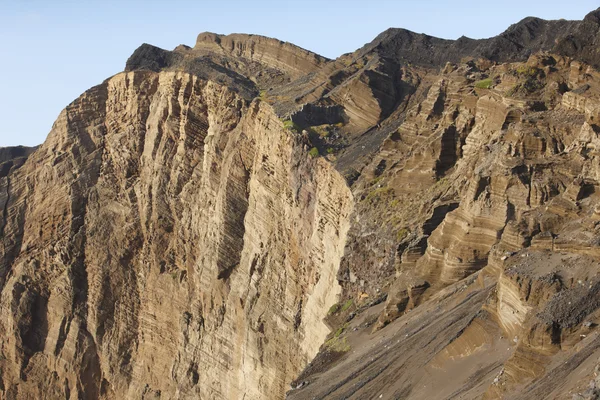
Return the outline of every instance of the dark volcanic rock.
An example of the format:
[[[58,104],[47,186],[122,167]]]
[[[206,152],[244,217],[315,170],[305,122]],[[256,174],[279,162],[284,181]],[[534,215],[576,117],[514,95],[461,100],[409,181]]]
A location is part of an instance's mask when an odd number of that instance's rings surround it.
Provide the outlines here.
[[[592,65],[596,67],[600,66],[600,49],[598,45],[600,42],[600,8],[586,15],[583,21],[577,24],[575,29],[570,30],[566,35],[562,35],[554,50],[557,53],[571,57]]]
[[[150,70],[158,73],[161,70],[172,66],[183,58],[180,54],[162,49],[158,47],[144,43],[138,48],[134,52],[127,61],[126,64],[125,71],[142,70]]]
[[[26,158],[38,148],[36,147],[14,146],[16,147],[0,147],[0,163],[4,163],[4,162],[19,158]]]
[[[125,71],[148,70],[155,72],[159,72],[163,70],[182,71],[196,76],[202,79],[214,81],[225,85],[237,92],[243,97],[248,100],[256,96],[258,92],[255,85],[250,79],[216,63],[208,57],[185,57],[181,52],[175,51],[169,51],[147,44],[143,44],[131,55],[126,64]]]
[[[361,57],[373,52],[382,56],[391,58],[399,62],[429,67],[441,67],[447,62],[459,62],[466,57],[482,57],[498,62],[522,61],[535,52],[551,50],[555,45],[557,40],[570,32],[574,32],[585,22],[560,20],[554,21],[548,21],[538,18],[528,17],[510,27],[503,33],[493,38],[476,40],[464,36],[456,40],[447,40],[413,32],[403,29],[392,28],[385,31],[356,53]]]

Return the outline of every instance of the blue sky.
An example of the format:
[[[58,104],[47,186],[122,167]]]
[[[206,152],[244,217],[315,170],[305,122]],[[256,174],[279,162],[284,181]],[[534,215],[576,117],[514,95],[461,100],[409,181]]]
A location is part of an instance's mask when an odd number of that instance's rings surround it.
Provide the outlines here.
[[[43,142],[61,109],[88,88],[121,71],[128,57],[144,41],[170,50],[181,43],[193,46],[197,34],[204,31],[227,33],[239,32],[260,34],[285,40],[332,58],[358,48],[389,27],[400,27],[444,38],[456,38],[462,35],[477,38],[493,36],[526,16],[536,16],[549,19],[582,19],[586,13],[600,6],[600,1],[507,0],[497,3],[457,0],[450,1],[434,0],[393,1],[389,0],[319,0],[285,1],[257,0],[248,1],[222,0],[202,1],[166,0],[77,1],[71,0],[0,0],[0,46],[2,53],[0,65],[0,146],[21,144],[34,145]]]

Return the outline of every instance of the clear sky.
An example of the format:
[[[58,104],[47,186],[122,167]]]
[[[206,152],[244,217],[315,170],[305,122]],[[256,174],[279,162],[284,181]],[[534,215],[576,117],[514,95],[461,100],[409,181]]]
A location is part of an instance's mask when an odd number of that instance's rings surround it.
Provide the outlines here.
[[[121,71],[129,55],[144,41],[170,50],[179,44],[193,45],[198,32],[209,31],[226,34],[235,32],[260,34],[288,41],[331,58],[355,50],[389,27],[400,27],[440,37],[453,39],[463,35],[474,38],[492,37],[526,16],[535,16],[548,19],[582,19],[589,11],[600,7],[600,0],[504,0],[500,2],[465,0],[305,0],[301,1],[243,0],[215,0],[209,1],[157,0],[0,0],[0,146],[21,144],[34,145],[43,142],[59,112],[86,89]]]

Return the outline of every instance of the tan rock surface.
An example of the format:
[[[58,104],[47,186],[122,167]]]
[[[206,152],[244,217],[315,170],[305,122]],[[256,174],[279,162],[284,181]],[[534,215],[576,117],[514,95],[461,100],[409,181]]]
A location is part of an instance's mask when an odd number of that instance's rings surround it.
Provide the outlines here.
[[[3,232],[1,308],[4,314],[0,326],[3,342],[1,350],[2,390],[8,398],[40,397],[52,392],[57,397],[148,398],[159,395],[165,398],[282,398],[289,382],[315,354],[329,330],[321,320],[340,292],[335,279],[344,244],[353,199],[342,178],[322,159],[313,160],[302,151],[302,143],[284,129],[269,107],[260,101],[248,104],[224,87],[181,73],[130,72],[120,74],[81,96],[62,113],[44,145],[11,178],[11,186]]]

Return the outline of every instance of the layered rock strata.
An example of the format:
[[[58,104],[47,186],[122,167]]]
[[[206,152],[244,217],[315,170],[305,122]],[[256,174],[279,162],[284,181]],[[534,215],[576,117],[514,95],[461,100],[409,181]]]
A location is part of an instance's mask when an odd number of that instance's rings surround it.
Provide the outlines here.
[[[600,79],[595,45],[600,23],[597,10],[581,21],[545,21],[528,17],[494,39],[446,41],[402,30],[388,30],[360,50],[332,61],[284,42],[258,36],[199,34],[195,47],[179,46],[171,52],[143,44],[127,61],[126,70],[84,93],[61,113],[45,143],[34,151],[0,149],[0,398],[145,398],[268,399],[347,398],[556,398],[593,396],[600,353],[599,251],[600,197],[599,129]]]

